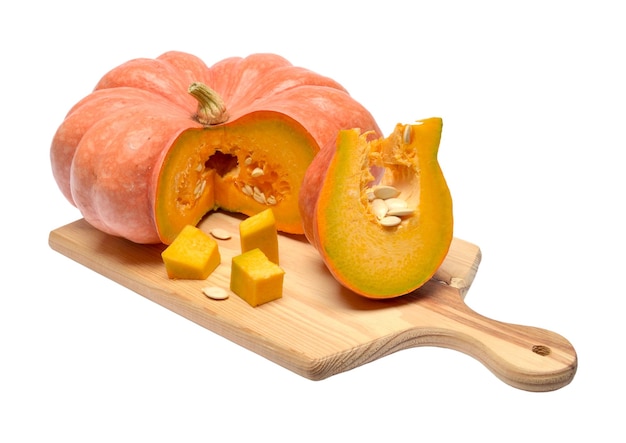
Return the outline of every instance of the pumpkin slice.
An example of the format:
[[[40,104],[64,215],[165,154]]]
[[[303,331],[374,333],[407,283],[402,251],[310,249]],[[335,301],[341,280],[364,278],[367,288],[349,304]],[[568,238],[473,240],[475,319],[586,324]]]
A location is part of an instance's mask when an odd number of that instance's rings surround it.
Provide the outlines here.
[[[217,242],[211,237],[195,226],[188,225],[183,228],[174,241],[161,253],[168,277],[172,279],[193,279],[204,280],[218,267],[221,261],[221,257]]]
[[[283,284],[285,271],[278,265],[270,260],[260,249],[255,248],[232,258],[230,285],[230,289],[241,298],[253,307],[282,298],[283,290]]]
[[[271,209],[267,209],[242,221],[239,225],[241,251],[246,252],[250,250],[258,248],[266,255],[269,260],[276,264],[280,264],[279,257],[279,246],[275,218]]]
[[[453,230],[452,198],[437,158],[442,126],[441,118],[432,118],[407,125],[399,124],[388,138],[374,138],[356,129],[340,131],[335,150],[320,152],[311,165],[304,180],[300,201],[306,236],[319,251],[327,267],[339,282],[356,293],[371,298],[390,298],[406,294],[418,288],[432,277],[446,256],[452,240]],[[376,204],[386,200],[388,208],[380,214]]]

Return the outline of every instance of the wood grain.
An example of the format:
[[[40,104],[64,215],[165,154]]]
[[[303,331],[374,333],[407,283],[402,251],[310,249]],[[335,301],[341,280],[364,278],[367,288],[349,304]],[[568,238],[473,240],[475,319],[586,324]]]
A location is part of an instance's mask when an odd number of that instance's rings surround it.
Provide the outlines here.
[[[160,255],[164,245],[140,245],[106,235],[80,220],[51,231],[49,238],[51,248],[192,321],[308,379],[319,380],[357,367],[403,349],[420,346],[438,346],[457,350],[476,358],[504,382],[517,388],[532,391],[548,391],[562,388],[573,379],[577,366],[576,352],[568,340],[553,332],[543,329],[494,321],[473,311],[462,301],[476,274],[481,256],[478,246],[455,238],[447,258],[433,279],[414,293],[391,300],[368,300],[342,288],[327,271],[317,253],[301,236],[279,235],[281,265],[285,270],[283,298],[254,308],[233,294],[225,301],[212,300],[203,295],[202,288],[206,286],[229,288],[231,258],[239,253],[238,216],[217,212],[205,218],[199,227],[208,232],[213,226],[228,230],[232,235],[232,239],[219,241],[222,263],[206,281],[168,280]]]

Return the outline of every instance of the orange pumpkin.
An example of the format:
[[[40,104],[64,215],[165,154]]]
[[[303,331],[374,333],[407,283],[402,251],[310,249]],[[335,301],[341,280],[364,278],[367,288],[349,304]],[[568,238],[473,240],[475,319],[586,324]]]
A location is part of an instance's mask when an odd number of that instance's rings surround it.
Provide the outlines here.
[[[185,225],[196,225],[206,213],[217,208],[253,216],[271,206],[279,231],[298,234],[304,233],[298,206],[298,196],[305,171],[321,147],[335,140],[340,129],[352,128],[380,133],[372,115],[334,80],[292,64],[276,54],[256,54],[243,58],[228,58],[210,67],[194,55],[172,51],[153,59],[145,58],[131,60],[111,70],[99,81],[94,90],[71,109],[54,136],[50,151],[53,175],[65,197],[80,210],[86,221],[104,232],[140,243],[170,243]]]

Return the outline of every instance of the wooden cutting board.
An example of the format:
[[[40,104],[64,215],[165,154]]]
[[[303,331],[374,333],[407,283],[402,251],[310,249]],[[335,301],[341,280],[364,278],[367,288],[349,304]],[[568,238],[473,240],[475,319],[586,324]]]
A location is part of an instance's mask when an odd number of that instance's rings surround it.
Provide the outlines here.
[[[471,310],[463,301],[477,271],[481,256],[478,246],[455,238],[448,256],[433,279],[414,293],[392,300],[369,300],[343,289],[328,272],[314,248],[303,237],[279,235],[281,267],[285,270],[283,298],[254,308],[234,294],[221,302],[203,296],[202,288],[208,286],[229,287],[231,258],[240,253],[238,225],[242,218],[216,211],[205,218],[199,226],[208,233],[213,226],[228,230],[233,238],[219,242],[222,263],[206,281],[168,280],[160,255],[165,245],[140,245],[106,235],[80,220],[54,230],[49,234],[49,245],[56,251],[204,327],[308,379],[319,380],[357,367],[403,349],[420,346],[436,346],[454,349],[476,358],[504,382],[519,389],[534,391],[551,391],[567,385],[574,377],[577,366],[576,352],[568,340],[553,332],[543,329],[500,322],[485,317]]]

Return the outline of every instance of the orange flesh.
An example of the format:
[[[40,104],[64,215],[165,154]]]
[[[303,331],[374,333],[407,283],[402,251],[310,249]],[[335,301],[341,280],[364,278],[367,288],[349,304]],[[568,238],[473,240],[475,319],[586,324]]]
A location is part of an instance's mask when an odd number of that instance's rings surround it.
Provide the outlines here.
[[[329,168],[317,207],[317,217],[324,260],[335,277],[345,286],[362,295],[372,298],[389,298],[405,294],[419,287],[431,278],[447,254],[452,238],[452,203],[450,193],[437,160],[437,153],[441,131],[441,119],[433,118],[410,126],[410,142],[406,143],[404,137],[405,125],[398,125],[390,137],[367,142],[365,134],[361,135],[357,130],[341,131],[337,145],[337,150]],[[405,218],[398,227],[382,227],[373,213],[366,192],[375,179],[371,172],[372,167],[384,171],[379,183],[392,185],[401,191],[400,196],[416,209],[414,214]]]
[[[247,215],[253,215],[272,207],[278,231],[296,234],[304,233],[298,207],[298,195],[306,169],[319,149],[317,144],[306,130],[296,122],[282,114],[271,112],[255,112],[224,125],[187,130],[177,139],[166,157],[158,180],[155,207],[155,217],[162,243],[169,244],[186,224],[196,225],[207,212],[218,208]],[[263,174],[257,177],[253,176],[255,169],[263,169]],[[255,187],[257,191],[256,200],[254,194]]]

